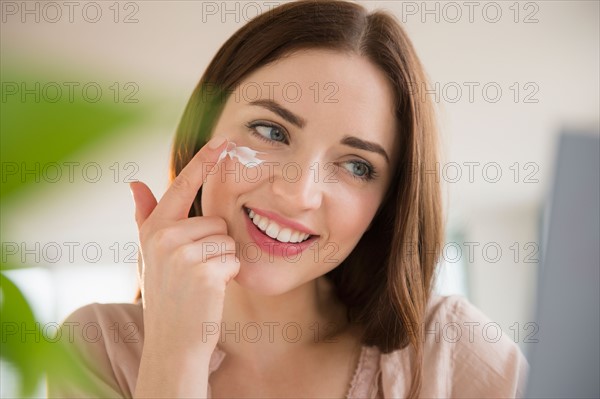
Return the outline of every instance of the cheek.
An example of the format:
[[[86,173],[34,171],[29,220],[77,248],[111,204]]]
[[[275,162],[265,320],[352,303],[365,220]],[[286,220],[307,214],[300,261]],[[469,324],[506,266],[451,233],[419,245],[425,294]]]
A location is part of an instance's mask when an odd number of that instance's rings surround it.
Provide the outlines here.
[[[218,168],[215,172],[207,177],[202,189],[202,208],[204,216],[219,216],[227,218],[232,214],[238,211],[242,204],[238,200],[255,187],[253,183],[256,179],[257,173],[253,168],[246,168],[236,161],[227,157],[221,161]]]
[[[358,197],[355,191],[353,195],[347,194],[346,200],[340,200],[341,196],[333,202],[334,206],[329,206],[328,218],[330,229],[330,236],[327,243],[324,248],[323,252],[338,260],[343,261],[354,249],[371,223],[377,207],[372,195],[364,195],[367,193],[362,193]],[[336,252],[332,252],[334,248]]]
[[[332,239],[341,243],[351,243],[353,247],[360,239],[362,235],[367,229],[373,218],[377,209],[378,202],[375,195],[372,193],[363,192],[358,195],[355,193],[349,193],[344,196],[340,195],[334,206],[330,207],[331,212],[330,217],[332,229]]]

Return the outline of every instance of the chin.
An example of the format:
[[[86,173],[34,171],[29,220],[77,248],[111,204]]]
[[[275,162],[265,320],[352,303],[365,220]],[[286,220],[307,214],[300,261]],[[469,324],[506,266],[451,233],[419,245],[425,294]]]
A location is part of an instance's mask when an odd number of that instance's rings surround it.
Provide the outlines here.
[[[294,289],[299,285],[300,281],[290,281],[289,274],[286,275],[271,271],[274,265],[266,265],[258,263],[246,264],[242,261],[238,275],[234,279],[239,286],[255,294],[267,296],[276,296],[284,294]]]

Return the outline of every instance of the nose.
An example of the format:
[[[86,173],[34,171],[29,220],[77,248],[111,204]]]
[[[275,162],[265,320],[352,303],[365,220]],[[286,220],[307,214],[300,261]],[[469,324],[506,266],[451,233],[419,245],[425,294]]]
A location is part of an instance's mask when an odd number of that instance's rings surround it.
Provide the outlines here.
[[[300,164],[296,162],[290,162],[283,164],[271,183],[271,189],[273,196],[279,199],[286,206],[297,211],[318,209],[322,205],[324,194],[324,187],[318,178],[322,173],[317,162]]]

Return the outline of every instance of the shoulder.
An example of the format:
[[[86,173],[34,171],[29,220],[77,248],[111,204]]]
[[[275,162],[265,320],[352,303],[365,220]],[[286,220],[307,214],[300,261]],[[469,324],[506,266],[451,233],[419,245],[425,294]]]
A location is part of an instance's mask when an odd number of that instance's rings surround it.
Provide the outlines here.
[[[521,351],[508,335],[494,322],[462,296],[433,296],[430,300],[426,317],[423,324],[425,335],[423,345],[423,396],[468,397],[522,397],[528,365]],[[400,368],[407,376],[412,374],[411,361],[413,353],[408,347],[382,356],[382,378],[387,380],[388,390],[397,395],[407,390],[410,383],[410,376],[404,381],[399,381],[392,374]]]
[[[119,352],[130,353],[135,353],[143,343],[143,310],[141,304],[119,303],[110,303],[106,304],[94,303],[82,307],[71,313],[62,323],[62,334],[61,341],[76,345],[80,351],[92,353],[97,356],[107,356],[111,358],[120,356]],[[98,353],[99,349],[103,352]]]
[[[131,323],[143,329],[143,310],[141,304],[125,303],[109,303],[103,304],[97,303],[93,303],[79,308],[66,317],[62,324],[65,326],[72,326],[90,329],[92,328],[104,331],[114,329],[117,323],[122,326]]]
[[[141,304],[116,303],[106,304],[93,303],[82,307],[71,313],[61,324],[59,344],[66,360],[68,360],[67,370],[76,370],[80,378],[75,381],[67,375],[56,374],[53,378],[48,377],[48,396],[53,397],[91,397],[100,395],[106,397],[132,397],[143,346],[143,312]]]

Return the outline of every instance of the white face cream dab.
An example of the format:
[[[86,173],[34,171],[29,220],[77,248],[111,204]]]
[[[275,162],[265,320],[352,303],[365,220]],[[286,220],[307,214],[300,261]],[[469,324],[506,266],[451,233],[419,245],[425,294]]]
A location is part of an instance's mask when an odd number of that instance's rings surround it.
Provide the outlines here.
[[[242,146],[238,146],[233,142],[230,141],[227,146],[227,147],[220,155],[217,161],[217,163],[223,159],[227,156],[231,159],[237,158],[240,163],[246,167],[249,168],[255,167],[264,161],[255,156],[258,154],[263,154],[263,152],[259,152],[251,149],[251,148]]]

